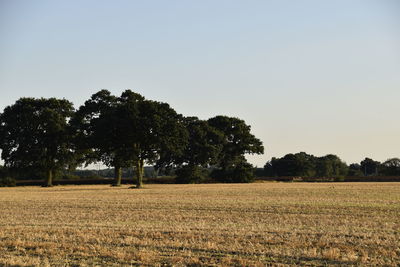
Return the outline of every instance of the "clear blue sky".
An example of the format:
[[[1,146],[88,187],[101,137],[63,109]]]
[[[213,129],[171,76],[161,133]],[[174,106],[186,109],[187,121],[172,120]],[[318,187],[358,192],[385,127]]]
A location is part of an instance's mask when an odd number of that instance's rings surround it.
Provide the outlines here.
[[[396,0],[350,0],[321,1],[317,0],[235,1],[212,0],[208,1],[110,1],[88,0],[82,1],[0,0],[0,111],[22,96],[43,97],[64,97],[72,101],[77,107],[102,87],[118,94],[127,88],[135,90],[148,98],[168,102],[179,112],[185,115],[194,115],[204,119],[220,114],[239,117],[251,125],[253,133],[265,143],[266,155],[249,157],[252,163],[261,166],[273,156],[282,156],[286,153],[304,151],[318,156],[333,152],[348,163],[358,162],[367,156],[382,161],[390,157],[400,157],[400,2]]]

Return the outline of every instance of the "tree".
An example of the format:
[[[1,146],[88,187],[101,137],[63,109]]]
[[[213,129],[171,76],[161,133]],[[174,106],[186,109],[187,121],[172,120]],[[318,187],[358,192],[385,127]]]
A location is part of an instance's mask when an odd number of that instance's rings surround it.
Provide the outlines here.
[[[348,171],[348,166],[337,156],[332,154],[328,154],[328,155],[322,157],[318,157],[316,161],[316,175],[319,177],[341,177],[347,175]]]
[[[288,154],[281,158],[272,158],[264,167],[266,173],[270,176],[287,176],[312,177],[316,176],[321,177],[338,177],[346,175],[348,170],[347,166],[338,156],[330,154],[325,156],[319,157],[315,157],[314,155],[310,155],[304,152],[293,154]]]
[[[176,113],[168,104],[149,100],[138,94],[129,90],[124,91],[120,97],[112,96],[108,90],[102,90],[92,96],[78,111],[73,121],[76,132],[77,145],[83,150],[87,151],[85,162],[101,161],[108,166],[113,166],[115,170],[115,185],[120,185],[122,167],[135,166],[137,182],[137,189],[143,186],[144,163],[156,163],[164,155],[164,160],[182,152],[187,142],[187,134],[181,121],[183,117]]]
[[[376,161],[373,160],[369,158],[365,158],[360,164],[361,165],[361,169],[363,172],[365,176],[372,175],[377,175],[378,173],[378,169],[380,165],[380,162]]]
[[[294,154],[295,164],[295,169],[297,173],[296,177],[297,176],[306,177],[311,177],[315,176],[316,172],[316,164],[317,158],[313,155],[308,154],[304,152],[301,152]]]
[[[221,151],[222,147],[223,134],[219,131],[209,125],[207,121],[200,120],[196,117],[186,117],[183,122],[188,133],[188,143],[183,152],[182,155],[175,160],[176,164],[181,167],[176,171],[177,177],[177,181],[181,183],[192,183],[202,181],[205,177],[205,171],[202,170],[202,167],[208,167],[211,165],[218,163],[218,156]]]
[[[74,130],[74,138],[77,150],[81,151],[84,156],[81,160],[87,164],[98,161],[102,161],[107,166],[114,167],[114,186],[120,186],[122,177],[122,168],[131,166],[133,162],[129,160],[129,151],[121,137],[127,133],[124,132],[126,128],[123,111],[121,107],[121,101],[107,90],[101,90],[90,97],[78,110],[72,120],[71,124]],[[145,99],[142,96],[136,95],[141,100]]]
[[[137,108],[129,104],[131,101],[131,92],[125,92],[122,97],[125,98],[125,114],[137,114],[137,116],[125,116],[125,125],[129,125],[131,131],[123,131],[127,134],[122,138],[125,143],[125,146],[131,149],[132,158],[136,163],[136,176],[137,180],[136,187],[141,188],[143,184],[144,163],[155,164],[158,166],[172,164],[173,160],[182,154],[187,144],[188,135],[183,123],[183,116],[179,114],[166,103],[148,100],[141,101]]]
[[[389,176],[395,176],[400,175],[400,159],[398,158],[391,158],[382,163],[381,168],[382,166],[382,174]]]
[[[264,167],[267,175],[272,176],[291,176],[296,177],[294,176],[305,177],[310,177],[315,175],[316,171],[315,172],[316,157],[315,157],[304,152],[300,152],[295,154],[287,154],[281,158],[277,158],[273,157]]]
[[[244,122],[243,120],[236,118],[224,116],[216,116],[208,120],[209,125],[213,127],[222,133],[223,138],[221,143],[222,147],[219,157],[218,165],[221,170],[216,170],[215,175],[223,177],[224,180],[228,173],[236,172],[243,173],[251,173],[253,169],[251,165],[248,164],[244,156],[246,154],[263,154],[264,148],[261,141],[250,133],[251,127]]]
[[[361,169],[361,165],[357,163],[353,163],[349,165],[348,172],[348,176],[362,176],[363,174],[363,173]]]
[[[0,116],[0,149],[2,149],[2,156],[6,167],[14,170],[19,168],[45,171],[48,175],[43,186],[52,186],[53,178],[55,171],[62,169],[73,159],[73,152],[71,149],[71,140],[68,127],[68,122],[74,111],[72,103],[64,99],[49,98],[49,99],[42,98],[38,99],[32,98],[20,98],[14,105],[6,107],[4,111]]]
[[[253,181],[254,177],[254,168],[251,164],[247,162],[244,156],[240,157],[238,157],[234,163],[230,166],[228,168],[222,169],[214,169],[211,174],[213,178],[222,182],[237,183],[247,183]]]

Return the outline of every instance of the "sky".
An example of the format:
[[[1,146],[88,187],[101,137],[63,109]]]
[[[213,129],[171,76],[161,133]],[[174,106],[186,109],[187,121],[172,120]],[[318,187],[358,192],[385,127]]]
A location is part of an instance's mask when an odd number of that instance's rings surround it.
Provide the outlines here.
[[[45,0],[0,0],[0,111],[21,97],[54,97],[70,99],[77,108],[94,93],[104,88],[116,95],[129,88],[151,99],[169,103],[176,111],[186,116],[196,116],[204,120],[217,115],[224,115],[241,118],[251,125],[252,133],[263,141],[266,154],[247,157],[250,162],[260,167],[272,158],[302,151],[319,156],[334,153],[348,163],[359,162],[366,157],[381,161],[400,155],[400,2],[396,0],[344,0],[330,1],[308,0],[265,0],[261,1],[213,0],[191,1],[178,0],[160,1],[151,0],[141,1],[127,0],[105,1],[99,0],[71,1]]]

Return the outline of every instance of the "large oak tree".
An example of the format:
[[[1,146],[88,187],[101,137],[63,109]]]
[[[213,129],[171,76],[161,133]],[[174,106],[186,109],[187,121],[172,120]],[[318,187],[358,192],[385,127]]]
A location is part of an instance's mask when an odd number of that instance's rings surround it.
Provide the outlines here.
[[[70,133],[68,127],[68,122],[74,111],[72,103],[64,99],[48,98],[50,99],[21,98],[14,104],[5,108],[4,112],[0,116],[0,147],[5,166],[11,169],[27,169],[45,172],[48,174],[44,184],[46,186],[52,186],[53,178],[55,171],[62,169],[72,161],[74,154],[71,148],[71,142]]]
[[[114,185],[118,186],[121,184],[122,168],[128,167],[132,164],[127,155],[128,151],[121,137],[124,133],[125,127],[122,117],[121,104],[119,99],[111,94],[108,90],[101,90],[90,97],[78,110],[72,120],[71,124],[74,130],[74,140],[78,150],[85,156],[81,159],[88,164],[98,161],[102,162],[107,166],[114,167]]]
[[[160,160],[165,163],[182,154],[187,143],[187,133],[182,121],[184,117],[179,114],[166,103],[149,100],[145,100],[137,101],[137,94],[128,90],[121,95],[121,111],[124,127],[123,133],[120,137],[124,144],[129,150],[130,159],[135,162],[136,176],[136,187],[141,189],[143,182],[144,164],[159,164]]]
[[[136,172],[137,187],[141,188],[143,183],[144,163],[153,164],[160,160],[161,155],[172,155],[182,153],[187,141],[187,135],[184,127],[181,122],[182,116],[176,113],[168,104],[149,100],[138,94],[129,90],[124,91],[119,98],[111,95],[108,90],[101,90],[93,96],[80,107],[73,120],[73,124],[76,131],[76,142],[80,148],[86,152],[86,162],[101,161],[107,165],[115,167],[115,185],[121,185],[121,167],[135,166]]]
[[[219,161],[218,166],[221,168],[218,171],[216,176],[220,176],[221,179],[225,181],[232,182],[249,181],[250,176],[252,176],[252,167],[245,158],[245,154],[264,154],[264,148],[261,141],[251,133],[251,127],[242,120],[238,118],[225,116],[216,116],[208,120],[209,125],[215,128],[223,134],[222,145],[222,149],[219,155]]]

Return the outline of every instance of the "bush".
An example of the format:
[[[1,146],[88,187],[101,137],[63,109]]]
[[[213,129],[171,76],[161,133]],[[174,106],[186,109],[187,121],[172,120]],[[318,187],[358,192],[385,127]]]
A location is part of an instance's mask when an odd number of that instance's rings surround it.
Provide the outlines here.
[[[179,183],[200,183],[206,180],[206,179],[208,175],[207,171],[200,167],[196,166],[183,166],[183,167],[179,169],[175,172],[177,176],[176,178],[176,182]]]
[[[253,167],[250,163],[246,162],[240,162],[240,163],[233,167],[225,170],[221,169],[214,169],[211,175],[212,177],[213,178],[220,182],[235,183],[246,183],[253,182],[254,180],[254,169]]]
[[[6,177],[0,178],[0,187],[12,187],[16,186],[16,181],[15,179],[8,176]]]

